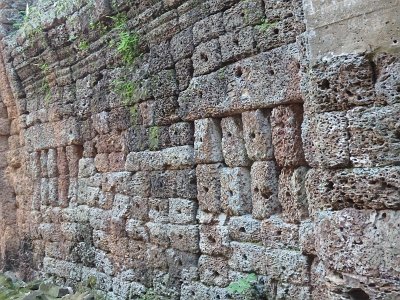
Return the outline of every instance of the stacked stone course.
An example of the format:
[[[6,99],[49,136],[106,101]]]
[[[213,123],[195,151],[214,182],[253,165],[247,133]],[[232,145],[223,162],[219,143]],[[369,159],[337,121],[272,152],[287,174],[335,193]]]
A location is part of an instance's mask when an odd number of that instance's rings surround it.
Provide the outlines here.
[[[0,163],[0,266],[28,276],[34,272],[68,286],[88,282],[107,299],[140,299],[148,290],[166,299],[244,299],[243,295],[233,293],[227,286],[252,273],[257,274],[256,293],[270,299],[395,299],[400,296],[398,247],[400,185],[399,60],[396,54],[351,53],[339,55],[314,56],[312,27],[306,29],[303,7],[310,27],[309,5],[299,0],[210,0],[116,1],[80,1],[70,10],[56,10],[56,5],[44,6],[39,34],[29,35],[20,30],[13,32],[12,26],[17,13],[25,7],[25,1],[0,1],[0,17],[2,35],[0,70]],[[124,12],[127,17],[126,26],[140,36],[139,56],[127,67],[112,41],[118,37],[110,17]],[[121,78],[135,88],[128,102],[114,88]],[[88,49],[82,49],[82,41],[88,42]]]

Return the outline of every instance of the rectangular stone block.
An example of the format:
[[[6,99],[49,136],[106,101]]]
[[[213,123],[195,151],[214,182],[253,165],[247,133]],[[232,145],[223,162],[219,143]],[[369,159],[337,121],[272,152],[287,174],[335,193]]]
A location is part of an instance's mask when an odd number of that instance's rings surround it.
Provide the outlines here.
[[[211,72],[216,70],[220,67],[222,63],[221,52],[220,44],[218,39],[215,39],[198,45],[195,50],[192,57],[194,73],[192,74],[195,76],[203,75]]]
[[[260,227],[261,223],[257,220],[253,219],[251,215],[244,215],[246,216],[234,217],[230,218],[228,223],[229,231],[229,235],[232,240],[240,242],[249,242],[256,243],[261,241],[261,234]]]
[[[131,203],[130,216],[131,217],[137,220],[146,221],[148,220],[149,216],[148,198],[146,198],[138,196],[132,196],[130,200]]]
[[[230,246],[229,231],[227,226],[207,225],[200,225],[200,240],[199,244],[201,253],[206,254],[213,256],[218,256],[220,255],[225,256],[229,255],[230,250]]]
[[[348,166],[350,162],[349,145],[349,134],[347,130],[348,125],[348,121],[345,113],[339,112],[329,112],[327,113],[311,115],[306,115],[302,127],[302,135],[305,157],[309,165],[313,167],[322,167],[326,168],[343,167]]]
[[[333,170],[313,169],[307,174],[305,183],[310,213],[314,214],[322,209],[327,209],[340,210],[347,207],[353,207],[361,209],[398,209],[400,205],[399,197],[400,193],[400,167],[373,168],[359,168],[339,170]]]
[[[222,60],[224,63],[227,62],[237,61],[257,52],[255,36],[255,31],[253,27],[245,27],[239,31],[229,32],[219,37],[219,41],[221,46]]]
[[[190,27],[184,30],[183,30],[174,36],[171,40],[171,52],[173,59],[175,62],[184,58],[192,57],[191,56],[194,50],[192,28]]]
[[[285,221],[292,223],[298,223],[302,220],[308,217],[308,205],[306,192],[305,187],[305,178],[309,168],[303,167],[295,169],[289,169],[285,168],[281,170],[281,174],[279,176],[279,181],[278,196],[280,204],[282,208],[282,216]]]
[[[159,223],[154,223],[150,222],[146,224],[149,230],[150,241],[151,243],[159,246],[165,249],[169,247],[170,246],[169,231],[169,227],[170,225]]]
[[[141,152],[130,152],[127,156],[125,166],[126,171],[130,171],[135,172],[142,170],[143,171],[147,171],[162,170],[164,166],[164,157],[162,151],[145,151]]]
[[[177,122],[179,123],[172,124],[169,128],[169,134],[170,138],[171,146],[193,145],[194,141],[194,128],[193,123],[189,122]]]
[[[200,281],[205,284],[211,286],[225,286],[229,284],[229,277],[228,279],[229,272],[229,268],[227,262],[224,258],[218,257],[214,257],[206,255],[201,255],[199,259],[199,269]]]
[[[264,10],[262,1],[254,0],[249,0],[251,1],[240,2],[231,8],[224,12],[224,26],[227,31],[234,31],[235,29],[244,27],[248,25],[254,25],[259,23],[263,20],[264,16],[263,12]]]
[[[243,128],[243,134],[247,153],[250,159],[254,161],[269,160],[273,159],[274,155],[273,154],[272,135],[271,126],[268,113],[264,111],[260,110],[253,111],[243,112],[242,116]]]
[[[199,253],[199,229],[197,225],[170,225],[168,235],[170,239],[171,243],[171,247],[175,249],[192,253]]]
[[[400,104],[395,104],[390,106],[367,108],[354,108],[347,112],[348,124],[348,129],[350,137],[349,145],[350,159],[354,167],[375,167],[380,166],[395,165],[400,163],[400,122],[399,118],[400,114]]]
[[[295,249],[299,250],[299,229],[298,225],[286,223],[278,216],[274,216],[262,221],[260,227],[260,235],[264,246],[269,248],[282,249],[289,249],[293,250]]]
[[[167,170],[165,171],[156,171],[150,172],[151,197],[156,198],[172,198],[176,197],[176,171],[171,171]]]
[[[169,222],[175,224],[195,224],[196,222],[197,205],[195,201],[183,199],[171,198],[169,201]]]
[[[148,199],[149,213],[149,218],[151,222],[158,223],[168,223],[169,221],[169,200],[165,199],[152,198]]]
[[[271,161],[266,161],[264,162],[254,162],[251,168],[251,186],[252,208],[252,214],[254,218],[258,219],[262,219],[267,218],[272,215],[280,211],[280,205],[278,199],[278,174],[275,162]]]
[[[272,140],[274,148],[274,156],[279,167],[294,167],[301,166],[306,164],[304,156],[302,140],[301,139],[301,127],[303,119],[303,109],[301,105],[290,105],[288,106],[279,106],[273,109],[271,115],[272,136]]]
[[[229,215],[243,215],[251,212],[252,205],[251,202],[251,184],[250,173],[247,168],[239,167],[234,168],[222,168],[221,173],[221,205],[225,213]]]
[[[175,64],[176,75],[180,92],[184,91],[189,85],[192,78],[193,70],[193,63],[192,61],[189,57],[188,59],[184,59],[179,61]]]
[[[223,17],[222,13],[216,13],[199,21],[194,24],[193,29],[193,41],[195,45],[197,45],[202,42],[206,42],[212,39],[217,38],[224,33],[225,30],[223,24]]]
[[[188,169],[184,170],[179,170],[176,172],[177,192],[177,196],[182,198],[191,199],[196,199],[197,197],[197,187],[196,170],[194,169]]]
[[[293,45],[288,45],[271,51],[266,53],[262,53],[235,63],[212,73],[194,78],[187,89],[179,95],[180,115],[184,120],[193,120],[206,117],[216,117],[223,116],[227,114],[240,113],[246,110],[261,108],[269,108],[281,104],[302,103],[302,96],[300,90],[300,81],[298,55],[298,49]],[[268,97],[264,97],[267,93]]]
[[[228,262],[229,267],[234,270],[245,272],[255,272],[258,274],[265,274],[267,269],[266,268],[266,249],[262,246],[254,244],[248,243],[231,242],[232,251],[232,255]]]
[[[220,125],[217,119],[204,119],[200,120],[195,120],[195,139],[194,143],[195,159],[196,163],[210,163],[221,162],[223,161],[222,148],[221,144],[222,136]]]
[[[188,146],[183,146],[167,148],[162,150],[162,154],[165,165],[168,169],[181,169],[193,166],[195,161],[194,158],[194,153],[195,155],[194,149],[192,146],[186,145]]]
[[[166,255],[169,269],[168,274],[172,277],[181,280],[190,281],[198,279],[198,255],[196,254],[181,251],[173,249],[166,249]]]
[[[223,166],[222,164],[209,164],[205,165],[197,165],[196,171],[197,181],[197,198],[199,202],[199,208],[206,212],[219,213],[221,210],[221,184],[220,179]]]
[[[250,161],[247,154],[243,137],[243,127],[242,122],[240,117],[229,117],[221,119],[222,137],[222,150],[224,158],[226,164],[231,167],[246,166],[250,166]]]

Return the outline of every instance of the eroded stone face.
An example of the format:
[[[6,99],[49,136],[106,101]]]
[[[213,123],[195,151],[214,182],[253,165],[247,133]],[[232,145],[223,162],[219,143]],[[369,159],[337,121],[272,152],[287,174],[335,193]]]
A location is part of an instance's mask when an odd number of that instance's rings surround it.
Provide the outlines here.
[[[399,100],[398,17],[398,2],[336,1],[335,5],[319,0],[297,1],[239,0],[88,1],[72,8],[72,2],[38,7],[42,20],[35,20],[35,2],[30,7],[34,33],[21,29],[11,36],[12,22],[27,3],[6,0],[0,3],[0,34],[2,38],[0,75],[0,270],[16,270],[26,277],[32,270],[51,277],[64,285],[88,285],[106,299],[151,298],[194,300],[212,299],[297,299],[397,299],[400,292],[398,260],[399,156]],[[245,296],[232,291],[232,287],[254,274],[255,278]],[[376,37],[380,31],[383,40],[370,45],[392,45],[385,48],[365,50],[366,36]]]

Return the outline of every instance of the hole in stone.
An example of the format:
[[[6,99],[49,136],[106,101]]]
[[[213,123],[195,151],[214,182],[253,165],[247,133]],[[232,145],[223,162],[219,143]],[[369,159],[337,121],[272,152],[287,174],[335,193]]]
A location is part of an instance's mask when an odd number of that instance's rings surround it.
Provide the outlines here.
[[[268,192],[261,192],[261,196],[265,199],[269,199],[271,197],[272,193]]]
[[[229,196],[233,196],[233,192],[230,190],[228,191],[229,195]]]
[[[328,80],[327,79],[323,79],[320,85],[320,89],[325,90],[330,88],[330,84]]]
[[[254,193],[258,193],[259,191],[258,187],[255,187],[254,189]]]
[[[181,235],[180,233],[178,236],[179,239],[182,239],[183,237],[182,233]]]
[[[205,53],[201,53],[200,56],[201,59],[206,62],[208,61],[208,57]]]
[[[352,289],[352,290],[348,292],[348,294],[352,300],[369,300],[370,298],[368,294],[366,293],[361,289],[357,288],[358,289]]]
[[[179,214],[183,213],[182,212],[181,209],[178,209],[177,212]]]
[[[329,191],[333,190],[334,185],[333,182],[329,181],[326,186],[327,190]]]
[[[214,237],[210,236],[207,237],[207,238],[211,243],[215,243],[216,241]]]
[[[239,41],[236,39],[234,39],[233,42],[237,47],[239,45]]]
[[[244,260],[248,260],[246,259],[248,258],[246,254],[243,254],[242,257]]]
[[[393,40],[393,44],[397,44],[398,42],[398,40]]]
[[[220,295],[216,295],[216,299],[221,299]]]
[[[194,296],[195,294],[195,292],[193,291],[191,291],[191,295]]]
[[[252,134],[251,132],[249,136],[251,139],[255,139],[256,136],[254,132]]]
[[[243,11],[241,14],[241,17],[244,17],[245,15],[245,13]]]
[[[243,227],[241,227],[240,226],[239,231],[245,233],[246,231],[247,230]]]
[[[243,75],[242,69],[239,65],[235,70],[235,75],[238,79],[239,78]]]
[[[227,134],[228,137],[232,137],[232,135],[229,131]]]
[[[274,34],[278,34],[279,33],[279,29],[277,28],[276,28],[273,30]]]
[[[386,213],[383,213],[382,216],[383,219],[385,219],[387,215]]]
[[[198,93],[200,98],[203,98],[203,92],[202,91],[198,91],[200,92]]]
[[[206,193],[210,190],[209,189],[208,187],[203,187],[205,193]]]
[[[220,275],[219,272],[218,272],[214,270],[213,272],[213,276],[216,277]]]
[[[273,71],[272,69],[268,71],[271,76],[275,74],[274,69]]]
[[[181,260],[178,260],[177,262],[178,266],[182,266],[183,264]]]
[[[279,237],[282,233],[283,232],[279,230],[276,232]]]

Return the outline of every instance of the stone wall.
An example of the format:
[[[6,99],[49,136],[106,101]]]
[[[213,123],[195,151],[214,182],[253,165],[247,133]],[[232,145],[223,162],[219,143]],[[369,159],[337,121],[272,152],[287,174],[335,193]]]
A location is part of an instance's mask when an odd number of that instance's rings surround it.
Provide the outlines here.
[[[146,292],[168,299],[245,299],[227,286],[253,273],[258,276],[252,287],[253,299],[394,299],[400,296],[399,266],[400,188],[400,64],[398,56],[400,33],[399,2],[292,0],[144,0],[41,1],[0,1],[1,36],[0,85],[0,232],[0,267],[20,272],[21,276],[42,275],[66,285],[87,284],[109,299],[140,299]],[[22,21],[19,12],[25,10],[26,14]]]

